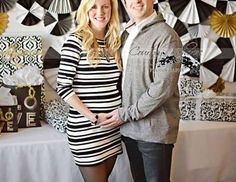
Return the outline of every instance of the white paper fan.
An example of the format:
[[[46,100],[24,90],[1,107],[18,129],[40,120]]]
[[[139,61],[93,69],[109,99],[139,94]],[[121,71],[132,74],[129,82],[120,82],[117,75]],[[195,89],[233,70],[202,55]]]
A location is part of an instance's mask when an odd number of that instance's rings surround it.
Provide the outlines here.
[[[190,2],[179,17],[180,20],[187,23],[191,24],[195,24],[200,22],[199,16],[198,14],[198,10],[197,10],[195,1],[190,1]]]
[[[60,14],[70,13],[72,8],[71,7],[70,2],[66,0],[63,0],[63,4],[62,1],[56,0],[52,1],[52,2],[48,10],[48,11]]]
[[[236,53],[236,35],[232,37],[231,36],[230,40],[235,53]]]
[[[224,65],[222,70],[221,77],[222,78],[227,81],[232,82],[236,81],[235,79],[236,71],[235,73],[236,69],[235,71],[236,67],[236,63],[235,63],[236,61],[235,56],[233,59]]]
[[[208,69],[203,66],[201,66],[200,69],[200,79],[198,80],[202,81],[203,85],[203,88],[208,88],[214,84],[215,82],[216,84],[216,82],[219,77],[219,76],[214,73]]]
[[[226,12],[227,14],[231,14],[235,12],[236,12],[236,1],[228,1],[227,4]]]
[[[201,39],[200,52],[201,50],[200,59],[201,63],[204,63],[212,59],[220,54],[221,54],[222,51],[219,48],[215,42],[208,40],[210,39],[203,38]]]

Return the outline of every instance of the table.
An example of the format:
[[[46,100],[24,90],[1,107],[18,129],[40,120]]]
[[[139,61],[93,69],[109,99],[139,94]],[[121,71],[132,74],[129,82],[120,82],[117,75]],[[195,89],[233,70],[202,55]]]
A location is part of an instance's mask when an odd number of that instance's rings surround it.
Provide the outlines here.
[[[43,123],[42,127],[19,129],[18,133],[3,133],[0,137],[0,182],[83,182],[81,175],[77,167],[74,165],[72,156],[68,147],[65,134],[60,133],[49,125]],[[197,121],[180,121],[180,130],[177,142],[174,148],[171,176],[173,182],[232,182],[236,181],[236,141],[236,123]],[[133,182],[130,172],[126,151],[124,149],[124,154],[120,155],[108,182]]]
[[[172,178],[174,182],[236,182],[236,123],[232,122],[220,122],[198,121],[180,121],[180,131],[178,137],[177,142],[175,146],[173,155],[172,172]]]
[[[42,122],[42,127],[28,128],[21,129],[16,133],[2,133],[0,137],[0,182],[83,182],[82,177],[77,166],[74,163],[73,158],[68,145],[65,133],[60,133],[49,125]],[[119,155],[118,159],[110,178],[110,182],[133,182],[129,168],[129,165],[126,153],[125,155]]]

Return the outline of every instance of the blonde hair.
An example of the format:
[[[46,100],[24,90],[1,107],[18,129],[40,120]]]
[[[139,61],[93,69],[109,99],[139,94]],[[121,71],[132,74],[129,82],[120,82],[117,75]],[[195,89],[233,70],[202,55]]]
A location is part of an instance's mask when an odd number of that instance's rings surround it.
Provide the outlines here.
[[[99,47],[95,36],[92,31],[90,26],[89,25],[90,22],[88,14],[89,10],[92,8],[95,3],[95,0],[82,0],[80,4],[79,8],[77,12],[76,20],[78,24],[76,31],[77,33],[82,39],[83,48],[87,51],[88,62],[92,65],[96,66],[99,62],[101,60],[95,60],[95,57],[98,56],[98,47]],[[110,0],[111,4],[111,17],[106,29],[105,35],[106,45],[108,49],[109,54],[114,57],[118,67],[121,68],[121,62],[120,53],[119,49],[121,44],[120,35],[119,30],[120,32],[119,19],[117,8],[118,8],[117,0]]]

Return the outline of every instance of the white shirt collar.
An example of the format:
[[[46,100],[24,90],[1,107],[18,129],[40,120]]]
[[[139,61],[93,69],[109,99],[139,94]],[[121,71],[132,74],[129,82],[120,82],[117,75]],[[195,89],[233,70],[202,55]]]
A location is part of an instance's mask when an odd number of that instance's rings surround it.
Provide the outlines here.
[[[155,10],[154,11],[149,17],[148,17],[143,20],[137,24],[136,25],[139,30],[140,30],[146,25],[154,20],[157,16],[157,14]]]

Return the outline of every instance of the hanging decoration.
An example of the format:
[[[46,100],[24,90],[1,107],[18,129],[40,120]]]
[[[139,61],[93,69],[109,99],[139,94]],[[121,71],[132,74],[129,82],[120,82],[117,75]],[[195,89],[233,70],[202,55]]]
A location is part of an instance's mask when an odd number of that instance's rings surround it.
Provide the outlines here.
[[[232,14],[222,14],[221,11],[215,10],[212,14],[210,20],[211,18],[211,24],[212,30],[216,33],[221,37],[227,38],[232,36],[236,34],[236,12]]]
[[[8,18],[9,18],[7,13],[0,13],[0,34],[1,36],[3,32],[4,33],[7,27],[9,21]]]
[[[235,39],[223,38],[219,38],[216,43],[217,43],[218,47],[222,50],[222,54],[221,57],[218,58],[218,61],[221,62],[222,67],[223,67],[220,75],[222,79],[223,78],[226,81],[232,82],[236,82],[236,50],[233,49],[233,40]]]
[[[236,1],[230,0],[218,0],[216,6],[217,10],[221,11],[223,14],[231,14],[235,12],[236,12]]]
[[[216,6],[217,0],[177,0],[179,1],[173,0],[169,0],[169,2],[171,9],[176,16],[183,22],[190,24],[196,24],[205,21],[210,15]]]
[[[216,43],[205,38],[195,38],[197,39],[193,39],[186,44],[184,46],[184,52],[188,55],[189,55],[197,61],[201,65],[197,68],[199,68],[199,78],[203,83],[203,88],[208,88],[214,84],[217,80],[218,79],[220,74],[217,74],[210,69],[205,64],[209,62],[210,60],[215,63],[218,61],[213,61],[213,57],[214,58],[221,54],[221,50],[218,47]]]
[[[188,31],[190,34],[192,38],[206,38],[209,33],[210,33],[211,29],[211,28],[210,24],[206,23],[209,21],[197,24],[189,25],[188,24],[187,30],[188,28]]]
[[[12,9],[15,5],[17,0],[1,0],[0,3],[0,13],[4,13],[7,12]]]
[[[191,38],[191,37],[186,27],[178,18],[171,14],[166,14],[165,19],[167,24],[168,24],[177,32],[180,37],[181,41],[182,41],[183,45],[187,43]]]
[[[36,0],[39,4],[50,12],[60,14],[67,14],[77,10],[79,6],[81,1],[79,0]]]
[[[218,46],[222,54],[220,54],[215,57],[211,59],[207,62],[203,63],[204,67],[208,68],[210,70],[217,75],[219,75],[219,77],[222,73],[223,66],[227,63],[232,59],[234,58],[235,54],[233,49],[232,46],[230,39],[220,38],[216,41],[217,48]]]
[[[122,0],[118,0],[118,7],[119,19],[121,23],[128,22],[130,20],[129,15],[128,15],[123,3],[123,2],[120,1]]]
[[[65,34],[72,28],[73,20],[71,14],[61,14],[51,13],[47,12],[44,17],[44,25],[48,30],[49,28],[49,33],[56,36],[60,36]]]
[[[168,0],[155,0],[154,3],[154,9],[158,12],[164,13],[167,9],[169,6],[168,2],[166,1]]]
[[[54,89],[56,89],[56,80],[58,72],[60,62],[60,58],[61,56],[59,52],[55,49],[53,47],[49,47],[49,48],[46,53],[43,60],[44,72],[45,79],[47,80],[50,86]]]
[[[22,24],[28,26],[30,26],[38,24],[42,19],[44,15],[44,10],[39,4],[34,1],[36,0],[18,0],[17,3],[17,12],[16,19]]]

